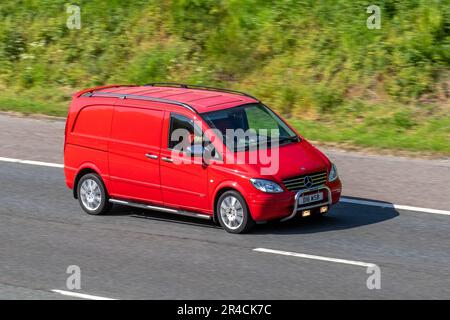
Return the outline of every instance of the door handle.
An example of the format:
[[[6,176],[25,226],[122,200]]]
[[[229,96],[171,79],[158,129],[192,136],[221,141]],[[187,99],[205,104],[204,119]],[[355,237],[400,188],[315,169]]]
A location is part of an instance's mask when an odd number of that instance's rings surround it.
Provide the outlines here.
[[[157,155],[149,154],[145,154],[146,157],[150,159],[158,159],[158,156]]]
[[[166,162],[172,163],[173,161],[171,158],[163,157],[161,159]]]

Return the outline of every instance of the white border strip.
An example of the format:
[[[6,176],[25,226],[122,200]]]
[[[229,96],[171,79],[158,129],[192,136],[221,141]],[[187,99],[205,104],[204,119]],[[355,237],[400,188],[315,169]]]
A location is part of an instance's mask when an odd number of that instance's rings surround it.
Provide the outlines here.
[[[353,199],[342,197],[339,202],[357,204],[385,208],[389,208],[403,210],[419,212],[425,213],[429,213],[445,215],[450,215],[450,211],[443,210],[433,209],[418,207],[403,205],[392,204],[390,203],[371,201]]]
[[[0,161],[5,162],[16,163],[32,165],[49,167],[60,168],[64,168],[64,165],[60,164],[52,163],[37,161],[25,160],[10,158],[0,157]]]
[[[337,263],[352,265],[363,267],[372,267],[376,265],[372,263],[370,263],[341,259],[327,257],[300,253],[290,252],[270,249],[262,248],[254,248],[253,251],[265,253],[277,254],[280,255],[291,256],[301,258],[317,260],[330,262]]]
[[[105,297],[97,296],[86,294],[79,293],[68,291],[53,289],[52,292],[67,296],[79,298],[83,299],[94,300],[117,300],[115,299]]]

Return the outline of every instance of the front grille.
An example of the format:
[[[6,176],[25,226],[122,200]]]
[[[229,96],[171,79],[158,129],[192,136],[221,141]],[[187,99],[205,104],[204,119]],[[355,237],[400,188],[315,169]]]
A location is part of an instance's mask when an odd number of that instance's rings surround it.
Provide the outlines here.
[[[327,176],[327,172],[325,171],[315,172],[317,173],[306,174],[290,178],[285,180],[283,180],[283,183],[288,190],[292,191],[296,191],[302,189],[314,187],[322,185],[326,182]],[[311,185],[307,186],[305,182],[305,177],[310,177],[312,181]]]

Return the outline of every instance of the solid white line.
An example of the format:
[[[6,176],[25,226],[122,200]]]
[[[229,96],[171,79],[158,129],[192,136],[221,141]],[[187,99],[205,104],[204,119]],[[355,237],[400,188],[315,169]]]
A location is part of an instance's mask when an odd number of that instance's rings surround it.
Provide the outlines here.
[[[31,165],[41,166],[59,168],[64,168],[64,165],[62,164],[51,163],[47,162],[35,161],[29,160],[25,160],[10,158],[0,157],[0,161],[4,162],[17,163]]]
[[[83,299],[96,300],[117,300],[115,299],[105,297],[97,296],[86,294],[79,293],[68,291],[53,289],[52,292],[67,296],[69,296]]]
[[[304,254],[300,253],[283,251],[263,248],[257,248],[252,251],[267,253],[290,256],[309,259],[324,261],[338,263],[352,265],[363,267],[371,267],[376,265],[372,263],[370,263],[341,259],[327,257],[314,255]]]
[[[418,207],[404,205],[400,205],[382,202],[371,201],[346,198],[342,198],[341,197],[340,202],[357,204],[385,208],[389,208],[403,210],[419,212],[446,215],[450,215],[450,211],[434,209]]]

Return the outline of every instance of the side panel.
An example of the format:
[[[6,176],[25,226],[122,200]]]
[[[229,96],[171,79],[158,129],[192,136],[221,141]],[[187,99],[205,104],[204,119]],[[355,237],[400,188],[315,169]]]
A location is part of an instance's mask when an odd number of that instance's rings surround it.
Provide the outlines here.
[[[111,135],[109,146],[109,163],[112,186],[111,195],[117,197],[137,200],[161,204],[162,200],[160,181],[160,147],[162,123],[164,115],[163,108],[153,109],[147,108],[145,109],[137,107],[130,103],[130,105],[124,106],[115,105],[112,124]],[[154,158],[150,158],[146,155],[154,156]]]
[[[67,123],[66,136],[66,140],[64,152],[64,158],[66,181],[69,188],[73,188],[74,180],[77,173],[84,168],[89,168],[99,173],[105,183],[109,191],[109,177],[107,149],[113,110],[113,106],[103,105],[89,105],[84,107],[77,113],[69,114],[69,119]]]

